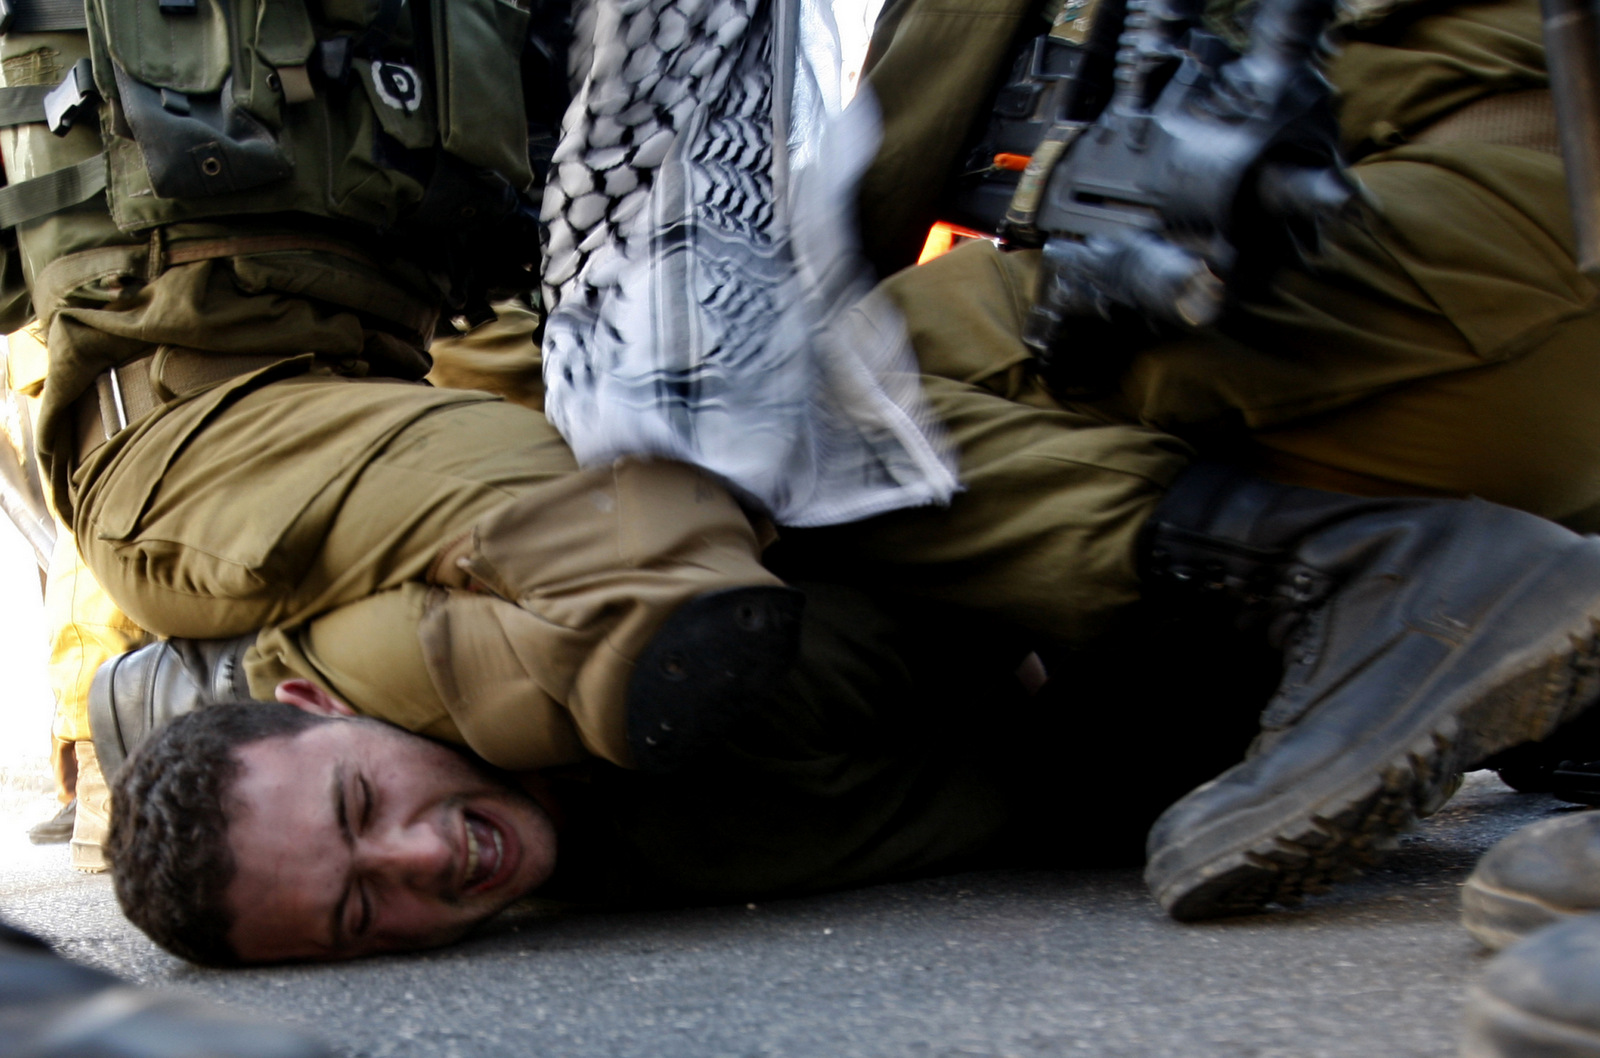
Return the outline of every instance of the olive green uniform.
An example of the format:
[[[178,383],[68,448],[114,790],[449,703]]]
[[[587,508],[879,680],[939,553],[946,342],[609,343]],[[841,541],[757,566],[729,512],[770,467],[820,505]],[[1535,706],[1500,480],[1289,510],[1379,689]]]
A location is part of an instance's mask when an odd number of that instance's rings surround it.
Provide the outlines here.
[[[56,415],[51,469],[94,569],[140,622],[172,634],[219,635],[265,626],[250,666],[257,694],[285,675],[311,675],[365,711],[470,746],[505,768],[541,768],[595,754],[626,764],[617,694],[636,644],[684,592],[773,580],[754,563],[764,538],[715,486],[685,469],[633,463],[579,474],[543,419],[519,408],[406,384],[426,367],[415,351],[432,317],[422,284],[366,255],[267,241],[196,259],[239,231],[171,223],[159,242],[106,233],[122,263],[61,295],[50,334]],[[1097,403],[1056,402],[1038,380],[1017,337],[1031,291],[1031,257],[974,247],[885,283],[910,323],[930,398],[960,451],[966,491],[946,510],[909,511],[838,529],[791,535],[785,568],[870,581],[956,604],[1069,645],[1095,642],[1139,597],[1135,545],[1145,520],[1193,450],[1162,427],[1248,430],[1270,450],[1404,490],[1477,491],[1575,521],[1596,502],[1588,422],[1561,416],[1590,390],[1582,363],[1555,363],[1583,342],[1593,288],[1572,270],[1556,160],[1534,149],[1476,145],[1375,149],[1384,120],[1401,130],[1482,90],[1543,85],[1532,6],[1521,1],[1397,17],[1343,57],[1409,89],[1373,86],[1359,141],[1374,147],[1357,168],[1385,203],[1371,230],[1337,233],[1326,273],[1287,275],[1270,300],[1243,313],[1232,337],[1167,346],[1139,357],[1121,392]],[[104,364],[129,361],[170,345],[179,375],[188,349],[263,356],[274,364],[168,402],[79,461],[63,456],[72,403]],[[482,538],[526,542],[531,581],[485,585],[462,571]],[[1391,445],[1340,426],[1393,401],[1395,421],[1423,420],[1435,443]],[[1524,438],[1494,438],[1478,424],[1522,412],[1540,428]],[[892,168],[906,129],[887,92],[889,137],[878,175]],[[1496,493],[1465,476],[1493,472],[1527,494]],[[1474,443],[1504,457],[1487,467],[1451,455]],[[23,234],[24,260],[37,275],[51,259]],[[1513,262],[1485,251],[1505,244],[1531,247]],[[1394,468],[1359,463],[1360,441]],[[1459,257],[1461,237],[1479,242],[1477,259]],[[268,241],[282,233],[264,218],[253,233]]]

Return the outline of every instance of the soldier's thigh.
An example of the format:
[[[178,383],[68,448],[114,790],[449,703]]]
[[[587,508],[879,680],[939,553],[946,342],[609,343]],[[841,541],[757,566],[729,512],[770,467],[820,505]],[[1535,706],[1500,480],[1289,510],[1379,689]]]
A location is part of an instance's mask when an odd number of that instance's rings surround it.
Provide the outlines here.
[[[1478,496],[1557,520],[1580,532],[1600,531],[1600,417],[1594,413],[1600,394],[1600,314],[1589,314],[1565,322],[1527,352],[1505,362],[1425,378],[1293,426],[1256,434],[1267,468],[1278,477],[1302,483],[1363,491]],[[1358,475],[1366,481],[1346,479],[1341,472]]]
[[[1474,144],[1468,148],[1408,148],[1356,168],[1381,206],[1366,222],[1336,231],[1315,268],[1285,274],[1269,295],[1243,305],[1229,324],[1229,335],[1167,342],[1138,355],[1117,397],[1123,414],[1182,433],[1221,427],[1249,433],[1267,471],[1296,483],[1373,493],[1475,494],[1579,525],[1600,499],[1600,426],[1589,411],[1600,396],[1600,365],[1590,353],[1600,335],[1595,286],[1575,268],[1558,160],[1537,151]]]

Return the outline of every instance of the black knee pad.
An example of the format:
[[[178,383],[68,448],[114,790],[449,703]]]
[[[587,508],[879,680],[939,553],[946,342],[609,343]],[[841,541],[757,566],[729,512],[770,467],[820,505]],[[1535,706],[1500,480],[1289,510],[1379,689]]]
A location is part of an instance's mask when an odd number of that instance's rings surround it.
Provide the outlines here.
[[[659,774],[677,771],[714,750],[727,730],[767,698],[773,686],[793,664],[797,654],[804,597],[800,591],[783,587],[749,587],[710,592],[697,596],[674,611],[638,659],[629,686],[627,702],[627,735],[638,769]]]

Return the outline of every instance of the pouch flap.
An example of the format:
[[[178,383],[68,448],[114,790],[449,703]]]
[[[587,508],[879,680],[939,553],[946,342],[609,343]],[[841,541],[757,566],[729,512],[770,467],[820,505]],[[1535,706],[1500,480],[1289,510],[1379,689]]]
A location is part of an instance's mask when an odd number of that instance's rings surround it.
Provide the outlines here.
[[[135,79],[145,84],[185,93],[206,94],[218,92],[231,69],[228,21],[222,0],[199,0],[194,13],[178,16],[162,15],[158,0],[89,0],[113,60]]]
[[[501,0],[454,0],[434,5],[439,124],[444,149],[470,165],[498,172],[516,188],[525,189],[533,182],[526,142],[527,118],[521,84],[520,56],[530,16],[524,7]]]
[[[316,45],[316,37],[309,14],[303,0],[261,0],[258,12],[255,33],[255,51],[262,61],[273,67],[297,67],[307,63]]]
[[[202,198],[246,190],[285,180],[294,168],[285,148],[259,120],[233,104],[230,78],[212,95],[189,95],[156,88],[114,63],[116,82],[126,115],[140,149],[151,185],[157,194],[165,198]]]

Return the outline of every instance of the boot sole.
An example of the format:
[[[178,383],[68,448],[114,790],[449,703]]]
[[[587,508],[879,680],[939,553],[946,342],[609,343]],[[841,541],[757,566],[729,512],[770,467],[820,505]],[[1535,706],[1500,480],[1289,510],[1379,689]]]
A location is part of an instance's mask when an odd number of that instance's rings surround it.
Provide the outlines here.
[[[1475,986],[1471,991],[1466,1011],[1460,1058],[1600,1058],[1600,1031],[1593,1027],[1573,1025],[1529,1012],[1491,994],[1480,986]]]
[[[1185,921],[1259,912],[1267,903],[1295,904],[1305,895],[1320,892],[1375,862],[1386,842],[1442,803],[1441,793],[1458,772],[1501,749],[1544,736],[1588,706],[1600,692],[1600,562],[1582,578],[1568,561],[1575,547],[1550,560],[1480,622],[1478,634],[1457,648],[1457,659],[1411,699],[1417,705],[1442,692],[1441,700],[1426,708],[1413,708],[1408,730],[1372,740],[1396,747],[1375,764],[1358,751],[1344,755],[1342,766],[1314,774],[1272,818],[1262,821],[1259,802],[1165,845],[1149,861],[1144,875],[1152,893],[1173,918]],[[1549,613],[1551,595],[1569,599],[1569,615],[1560,628],[1531,644],[1505,643],[1520,623]],[[1440,685],[1478,650],[1504,659],[1464,686],[1441,692]],[[1587,594],[1575,589],[1580,578],[1589,586]]]
[[[1544,926],[1582,916],[1595,909],[1586,911],[1559,907],[1533,898],[1526,894],[1487,885],[1475,877],[1469,877],[1462,890],[1462,924],[1471,935],[1486,947],[1496,950],[1506,947]]]

